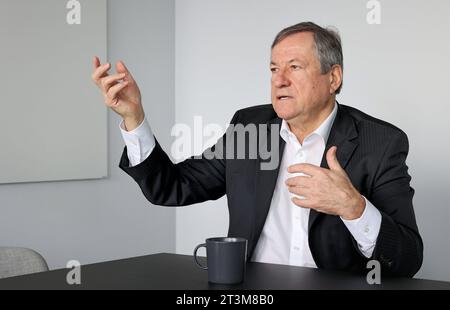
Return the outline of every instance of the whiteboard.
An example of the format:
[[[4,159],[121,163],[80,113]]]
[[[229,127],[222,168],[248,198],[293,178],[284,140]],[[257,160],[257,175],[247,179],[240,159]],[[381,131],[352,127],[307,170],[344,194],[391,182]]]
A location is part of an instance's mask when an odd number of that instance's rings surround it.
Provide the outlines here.
[[[98,90],[91,81],[92,59],[93,55],[98,55],[104,62],[106,58],[107,30],[106,0],[69,1],[65,0],[0,0],[0,105],[0,183],[11,183],[101,178],[107,176],[107,111]],[[79,11],[75,11],[74,3],[80,3]]]

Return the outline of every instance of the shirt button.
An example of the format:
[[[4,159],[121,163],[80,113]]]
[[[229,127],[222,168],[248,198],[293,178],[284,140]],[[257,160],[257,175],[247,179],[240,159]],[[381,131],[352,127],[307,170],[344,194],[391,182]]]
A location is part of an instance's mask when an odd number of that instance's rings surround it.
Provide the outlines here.
[[[295,249],[297,251],[301,249],[298,247],[294,247],[294,251]]]
[[[304,153],[301,151],[299,151],[298,154],[301,158],[302,157],[304,156]]]
[[[369,233],[370,230],[368,226],[365,226],[364,231],[364,233],[367,233],[365,234]]]

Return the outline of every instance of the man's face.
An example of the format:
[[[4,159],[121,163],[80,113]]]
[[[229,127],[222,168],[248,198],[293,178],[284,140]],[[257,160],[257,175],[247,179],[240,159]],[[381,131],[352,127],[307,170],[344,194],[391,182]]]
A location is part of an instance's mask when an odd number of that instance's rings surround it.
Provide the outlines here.
[[[309,32],[302,32],[287,37],[276,45],[272,51],[271,67],[272,75],[271,84],[272,102],[274,109],[279,117],[288,121],[304,120],[310,117],[315,117],[329,104],[332,97],[330,74],[321,74],[321,67],[317,55],[313,33]]]

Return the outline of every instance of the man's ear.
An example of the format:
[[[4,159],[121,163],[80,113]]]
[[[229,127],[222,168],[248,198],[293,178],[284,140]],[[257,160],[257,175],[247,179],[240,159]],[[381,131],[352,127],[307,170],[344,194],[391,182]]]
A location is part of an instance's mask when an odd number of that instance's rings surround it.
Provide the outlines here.
[[[334,94],[339,87],[340,87],[342,83],[343,75],[342,67],[339,65],[333,65],[330,71],[330,94]]]

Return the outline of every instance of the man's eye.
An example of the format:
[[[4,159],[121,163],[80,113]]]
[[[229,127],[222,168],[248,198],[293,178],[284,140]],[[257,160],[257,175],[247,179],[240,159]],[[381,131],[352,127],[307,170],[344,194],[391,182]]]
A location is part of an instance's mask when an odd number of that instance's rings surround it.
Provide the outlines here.
[[[293,70],[297,70],[302,68],[298,65],[291,65],[291,67]]]
[[[270,70],[273,74],[274,73],[278,71],[278,68],[270,68]]]

